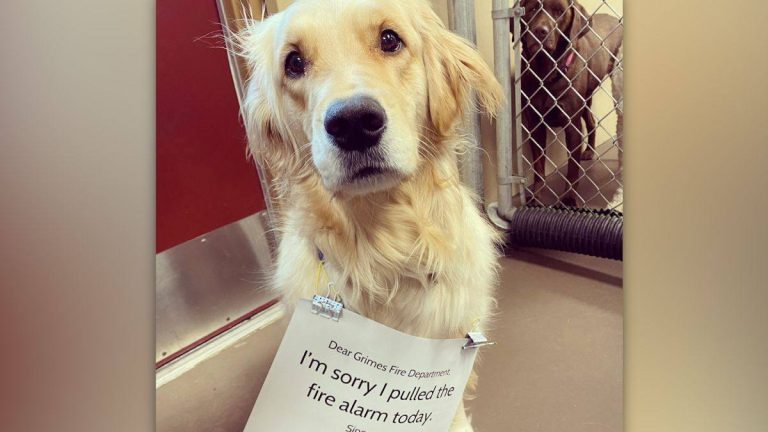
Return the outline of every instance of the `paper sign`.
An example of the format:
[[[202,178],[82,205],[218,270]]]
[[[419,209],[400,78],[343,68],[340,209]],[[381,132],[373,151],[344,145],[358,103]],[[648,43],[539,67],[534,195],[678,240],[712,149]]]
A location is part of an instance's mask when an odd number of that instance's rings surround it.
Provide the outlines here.
[[[312,313],[309,300],[300,300],[246,426],[244,432],[278,431],[367,432],[447,432],[455,415],[478,349],[462,349],[468,339],[435,340],[409,336],[345,309],[338,321]]]

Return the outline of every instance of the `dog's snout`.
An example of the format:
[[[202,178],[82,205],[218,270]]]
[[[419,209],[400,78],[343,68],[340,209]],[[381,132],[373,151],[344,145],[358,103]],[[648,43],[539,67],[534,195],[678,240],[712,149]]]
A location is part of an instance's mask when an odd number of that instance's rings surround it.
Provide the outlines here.
[[[542,25],[537,27],[533,29],[534,36],[540,41],[546,38],[550,32],[550,28],[546,25]]]
[[[387,118],[386,113],[383,108],[375,99],[365,96],[357,96],[352,98],[334,102],[327,110],[324,123],[326,132],[331,136],[335,145],[340,148],[347,151],[363,151],[378,144],[386,128]]]

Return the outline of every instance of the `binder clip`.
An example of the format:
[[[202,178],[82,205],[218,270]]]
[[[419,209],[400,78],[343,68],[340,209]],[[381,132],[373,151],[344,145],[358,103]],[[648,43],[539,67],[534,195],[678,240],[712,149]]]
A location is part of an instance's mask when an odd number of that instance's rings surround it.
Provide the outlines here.
[[[465,336],[470,339],[462,348],[464,350],[472,348],[476,348],[489,345],[493,345],[497,342],[489,341],[482,332],[470,332]]]
[[[313,295],[312,302],[311,312],[330,319],[337,321],[340,319],[343,309],[343,304],[324,296],[318,295]]]

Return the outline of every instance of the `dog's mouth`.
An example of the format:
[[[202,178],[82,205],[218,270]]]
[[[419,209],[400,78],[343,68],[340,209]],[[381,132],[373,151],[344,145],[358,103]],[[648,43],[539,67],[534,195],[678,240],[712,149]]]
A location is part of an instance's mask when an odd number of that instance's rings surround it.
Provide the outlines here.
[[[554,37],[550,36],[546,37],[542,42],[533,35],[529,35],[525,44],[528,52],[531,55],[537,54],[542,48],[545,52],[551,53],[555,50],[556,46],[556,41]]]
[[[358,195],[374,192],[390,188],[399,182],[402,176],[398,170],[380,165],[369,165],[358,169],[346,176],[339,186],[343,190]]]
[[[374,166],[370,166],[360,169],[353,174],[348,178],[352,181],[360,180],[374,176],[384,173],[384,169],[380,167]]]
[[[374,182],[378,179],[397,176],[396,170],[382,166],[373,165],[362,167],[346,177],[344,183],[351,184],[351,183],[370,182]]]

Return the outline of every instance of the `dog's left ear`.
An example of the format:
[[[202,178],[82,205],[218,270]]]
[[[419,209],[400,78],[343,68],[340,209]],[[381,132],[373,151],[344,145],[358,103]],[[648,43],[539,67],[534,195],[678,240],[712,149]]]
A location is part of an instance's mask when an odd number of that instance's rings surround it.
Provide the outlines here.
[[[457,123],[463,118],[464,110],[473,102],[470,98],[474,89],[480,106],[485,112],[494,115],[503,100],[501,87],[494,75],[477,50],[465,40],[446,29],[439,17],[430,8],[426,9],[421,15],[423,19],[422,36],[424,42],[423,55],[426,70],[429,116],[436,132],[442,136],[449,135]]]
[[[575,1],[573,1],[571,5],[572,11],[572,16],[569,34],[569,39],[572,44],[574,43],[587,32],[591,23],[591,18],[583,6]]]

